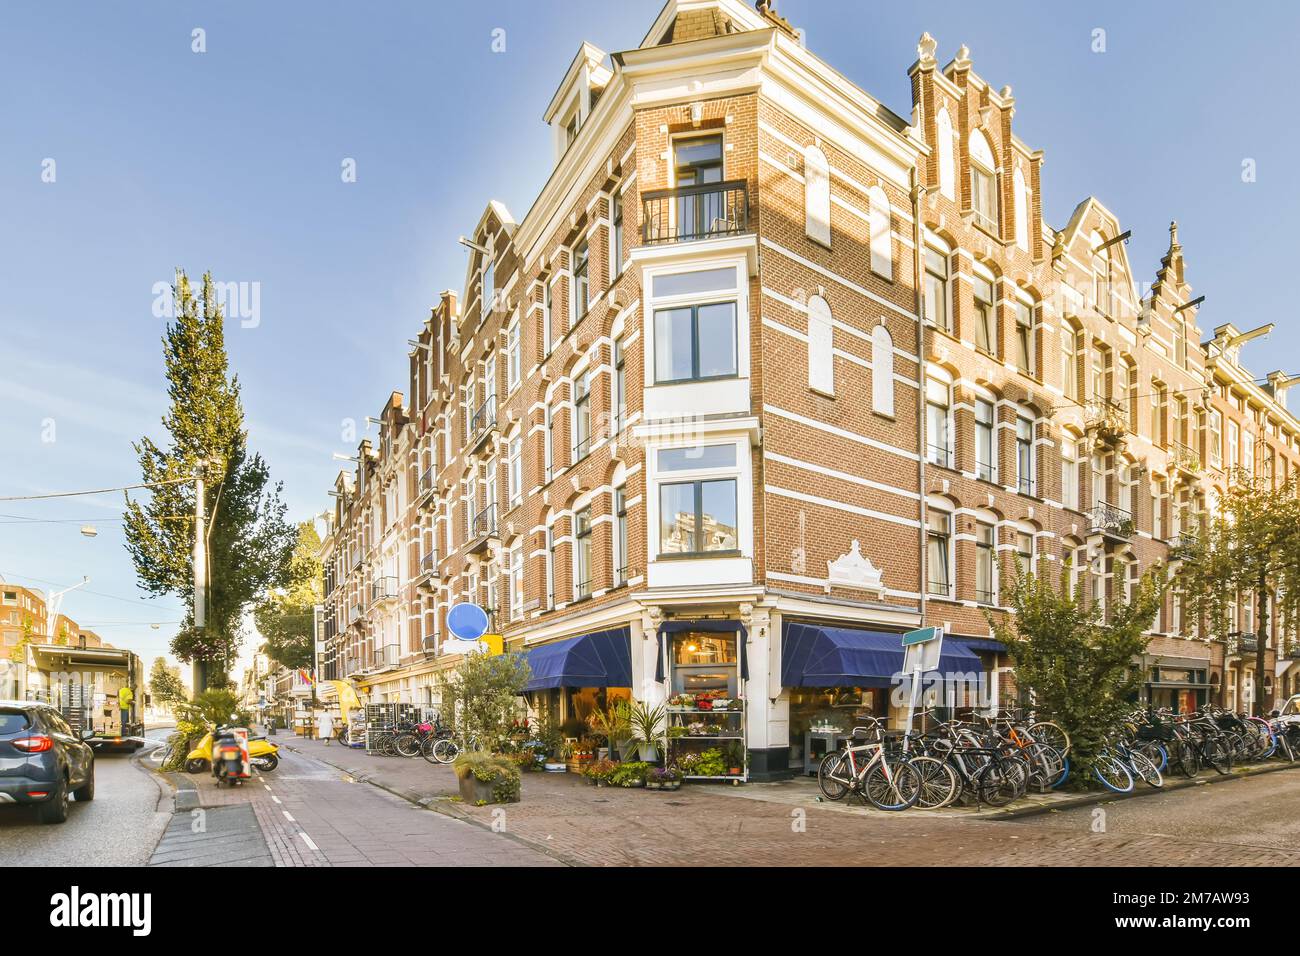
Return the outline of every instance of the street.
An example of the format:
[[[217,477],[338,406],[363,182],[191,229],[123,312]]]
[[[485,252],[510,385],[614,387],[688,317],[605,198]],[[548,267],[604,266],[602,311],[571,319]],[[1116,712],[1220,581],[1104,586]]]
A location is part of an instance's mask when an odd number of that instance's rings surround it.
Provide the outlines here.
[[[97,794],[89,805],[74,804],[67,824],[42,827],[25,808],[0,809],[0,866],[438,866],[673,865],[701,859],[738,866],[902,864],[992,866],[1300,865],[1300,775],[1292,769],[1009,820],[912,812],[891,814],[818,803],[800,782],[733,788],[692,785],[670,796],[611,788],[595,789],[567,775],[526,774],[523,802],[505,807],[470,807],[457,801],[451,769],[282,736],[279,768],[233,790],[218,790],[208,774],[156,776],[153,761],[103,753],[97,759]],[[177,787],[175,812],[168,790]]]
[[[87,866],[108,867],[145,865],[170,817],[170,800],[162,786],[126,752],[96,754],[96,799],[87,804],[72,802],[67,822],[59,825],[40,825],[30,807],[14,806],[0,807],[0,866]],[[150,739],[158,739],[169,731],[163,729],[147,732]]]

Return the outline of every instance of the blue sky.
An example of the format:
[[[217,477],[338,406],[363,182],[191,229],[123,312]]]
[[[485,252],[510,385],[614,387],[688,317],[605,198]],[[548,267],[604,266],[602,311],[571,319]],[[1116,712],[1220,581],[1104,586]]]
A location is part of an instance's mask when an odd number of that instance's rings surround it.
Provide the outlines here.
[[[325,508],[342,441],[342,421],[378,414],[390,390],[405,387],[406,345],[441,290],[463,282],[466,251],[454,240],[474,226],[488,198],[499,198],[521,219],[550,171],[550,138],[540,116],[582,38],[610,51],[636,47],[660,7],[659,0],[535,2],[152,2],[11,4],[0,7],[0,483],[0,496],[121,485],[137,479],[130,441],[157,428],[165,403],[153,289],[178,267],[259,288],[258,322],[229,322],[227,345],[243,386],[252,446],[266,456],[297,519]],[[1293,80],[1279,40],[1300,33],[1300,7],[1282,2],[1253,4],[1247,17],[1222,4],[1124,3],[985,5],[949,2],[892,5],[831,0],[778,0],[778,11],[806,30],[809,48],[903,116],[911,110],[907,70],[922,29],[937,37],[941,63],[966,42],[977,72],[996,87],[1014,87],[1018,135],[1046,153],[1042,199],[1049,224],[1062,227],[1079,199],[1095,194],[1135,233],[1127,251],[1141,281],[1151,280],[1176,217],[1192,284],[1208,297],[1199,324],[1278,322],[1277,332],[1245,353],[1254,370],[1300,372],[1300,336],[1289,314],[1290,234],[1300,203],[1292,172],[1300,136],[1282,114]],[[165,649],[180,612],[175,599],[141,600],[121,537],[119,496],[0,504],[0,577],[44,588],[93,579],[66,599],[64,611],[111,640],[153,657]],[[76,521],[96,519],[99,536],[81,537]],[[341,163],[356,160],[357,182],[342,182]],[[1245,159],[1255,160],[1257,182],[1241,182]],[[191,51],[195,28],[205,30],[206,53]],[[491,50],[496,28],[505,30],[505,52]],[[1105,30],[1105,53],[1093,52],[1095,29]],[[54,159],[55,182],[41,181],[45,160]],[[23,523],[12,515],[69,523]]]

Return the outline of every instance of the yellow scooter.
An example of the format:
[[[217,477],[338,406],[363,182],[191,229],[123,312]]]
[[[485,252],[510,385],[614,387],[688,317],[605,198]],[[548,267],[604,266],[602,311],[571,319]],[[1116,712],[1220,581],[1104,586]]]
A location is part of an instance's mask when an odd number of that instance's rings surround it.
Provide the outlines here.
[[[278,746],[263,737],[250,737],[248,742],[249,758],[252,767],[260,771],[269,772],[275,770],[278,765]],[[210,729],[194,749],[186,757],[185,770],[193,775],[205,772],[211,767],[213,740],[213,733]]]

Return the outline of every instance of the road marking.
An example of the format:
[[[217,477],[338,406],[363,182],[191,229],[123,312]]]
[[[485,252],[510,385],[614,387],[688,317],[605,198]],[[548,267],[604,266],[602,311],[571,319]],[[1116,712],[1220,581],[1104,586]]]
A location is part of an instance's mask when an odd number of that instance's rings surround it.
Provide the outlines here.
[[[300,830],[299,835],[311,850],[319,852],[319,848],[306,833]]]
[[[274,803],[279,804],[282,802],[277,796],[272,795],[271,799]]]
[[[285,818],[290,822],[296,822],[291,814],[287,811],[282,811]]]

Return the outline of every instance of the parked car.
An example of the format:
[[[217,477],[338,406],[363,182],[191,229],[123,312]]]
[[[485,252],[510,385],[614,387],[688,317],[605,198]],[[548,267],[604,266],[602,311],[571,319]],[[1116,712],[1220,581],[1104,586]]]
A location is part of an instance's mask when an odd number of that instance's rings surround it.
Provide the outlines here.
[[[94,798],[94,751],[69,725],[61,713],[53,706],[39,702],[0,700],[0,804],[34,804],[38,819],[43,823],[61,823],[67,819],[70,798],[86,803]]]

